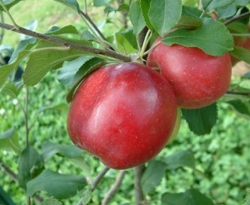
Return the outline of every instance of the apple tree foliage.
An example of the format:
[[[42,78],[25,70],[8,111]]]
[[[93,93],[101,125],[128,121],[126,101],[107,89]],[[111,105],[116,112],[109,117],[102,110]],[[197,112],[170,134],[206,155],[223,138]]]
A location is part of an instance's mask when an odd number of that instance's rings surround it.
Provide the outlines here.
[[[16,101],[20,106],[19,112],[23,114],[22,125],[9,124],[0,134],[0,150],[4,153],[14,152],[18,157],[16,168],[17,172],[13,174],[4,157],[0,159],[1,169],[15,178],[16,182],[24,191],[28,205],[33,200],[42,204],[62,204],[63,200],[77,195],[78,204],[99,204],[103,197],[102,204],[107,204],[113,195],[112,190],[118,191],[117,195],[123,194],[120,204],[174,204],[188,205],[215,204],[214,199],[209,196],[201,189],[194,187],[174,193],[164,189],[159,189],[159,185],[164,182],[167,186],[168,176],[181,169],[188,169],[199,175],[205,175],[196,165],[194,154],[188,150],[183,150],[168,154],[167,149],[171,144],[167,145],[162,154],[144,165],[135,169],[135,173],[128,170],[130,176],[135,175],[135,191],[135,195],[128,199],[124,193],[119,192],[119,188],[124,192],[132,192],[133,184],[127,189],[122,189],[121,180],[128,180],[124,175],[125,171],[120,171],[115,182],[111,183],[103,189],[100,180],[103,176],[116,171],[105,168],[101,170],[102,166],[97,158],[89,167],[84,163],[87,153],[70,144],[56,143],[51,141],[35,142],[30,135],[31,130],[36,128],[35,132],[38,139],[41,131],[34,125],[40,113],[47,112],[61,112],[64,116],[75,90],[81,81],[101,66],[108,62],[125,62],[139,60],[144,60],[151,43],[159,35],[163,37],[162,42],[168,45],[179,44],[189,47],[198,47],[208,54],[218,56],[228,52],[237,59],[250,63],[250,50],[234,44],[234,37],[250,38],[249,30],[250,0],[225,0],[221,1],[213,0],[156,0],[94,0],[81,6],[77,0],[59,0],[51,1],[51,4],[62,4],[77,15],[79,15],[86,26],[82,29],[77,28],[74,23],[60,27],[54,26],[41,33],[36,32],[34,24],[23,27],[19,26],[12,17],[11,12],[17,3],[22,4],[21,0],[0,0],[0,12],[11,19],[11,24],[0,22],[0,28],[12,31],[12,35],[24,35],[13,50],[2,42],[0,49],[1,58],[0,77],[0,88],[1,98],[7,96]],[[226,94],[218,102],[203,108],[191,110],[182,109],[182,117],[186,122],[190,130],[197,138],[201,138],[211,133],[213,129],[217,126],[220,103],[225,103],[234,108],[235,113],[249,117],[250,113],[249,97],[250,93],[250,87],[245,85],[249,82],[250,74],[247,73],[236,79],[232,78],[231,86]],[[57,71],[56,80],[63,85],[65,100],[58,104],[45,105],[35,112],[31,111],[29,101],[29,89],[32,87],[43,86],[45,77]],[[124,24],[120,23],[112,35],[105,36],[101,30],[96,25],[87,11],[87,6],[93,8],[102,8],[104,24],[116,24],[117,18],[123,19]],[[65,159],[73,161],[82,170],[74,173],[62,173],[56,167],[52,169],[47,164],[52,162],[55,156],[60,156]],[[0,204],[15,204],[0,186]],[[87,176],[93,173],[90,166],[95,167],[96,178]],[[159,192],[157,200],[151,201],[153,193]],[[244,204],[250,204],[249,197],[246,192]],[[19,136],[19,129],[25,129],[25,136]],[[53,88],[47,88],[43,92],[50,93]],[[102,192],[98,198],[94,195],[97,191]],[[21,102],[21,98],[24,94],[26,99]],[[65,129],[63,125],[58,129]],[[176,181],[177,186],[180,181]]]

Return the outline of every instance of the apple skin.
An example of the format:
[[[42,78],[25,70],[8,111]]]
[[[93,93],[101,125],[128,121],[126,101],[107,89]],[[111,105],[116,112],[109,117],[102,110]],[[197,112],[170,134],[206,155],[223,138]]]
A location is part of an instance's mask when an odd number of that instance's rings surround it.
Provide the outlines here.
[[[157,72],[147,66],[137,63],[128,62],[130,63],[113,64],[102,67],[85,79],[77,90],[72,100],[68,115],[67,126],[69,135],[74,144],[79,147],[98,157],[107,166],[114,169],[125,169],[137,166],[148,161],[158,154],[165,146],[171,134],[175,124],[177,113],[177,109],[176,98],[172,89],[167,80]]]
[[[189,109],[194,109],[208,106],[220,98],[227,90],[230,84],[232,69],[231,60],[229,54],[227,53],[222,56],[216,57],[207,54],[200,49],[195,47],[186,47],[181,45],[175,44],[171,46],[168,46],[160,42],[149,54],[147,60],[147,65],[153,67],[158,67],[162,75],[168,80],[174,91],[177,98],[177,105],[182,108]],[[154,44],[162,39],[158,37]]]

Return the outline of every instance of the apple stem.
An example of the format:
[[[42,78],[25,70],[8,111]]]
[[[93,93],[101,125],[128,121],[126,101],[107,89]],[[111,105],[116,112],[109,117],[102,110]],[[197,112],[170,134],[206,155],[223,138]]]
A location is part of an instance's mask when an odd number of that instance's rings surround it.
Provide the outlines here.
[[[135,179],[134,183],[135,191],[135,205],[145,205],[147,204],[145,200],[144,194],[142,189],[141,182],[142,175],[145,169],[145,165],[144,164],[139,166],[138,166],[134,168],[134,175]]]

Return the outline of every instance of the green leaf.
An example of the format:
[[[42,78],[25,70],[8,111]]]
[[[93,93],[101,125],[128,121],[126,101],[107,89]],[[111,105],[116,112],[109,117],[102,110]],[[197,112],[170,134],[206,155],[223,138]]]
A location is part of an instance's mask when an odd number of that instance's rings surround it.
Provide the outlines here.
[[[230,51],[230,55],[231,55],[240,60],[244,61],[248,63],[250,63],[250,52],[249,50],[242,47],[236,46],[235,45],[234,50]]]
[[[181,193],[173,194],[169,193],[165,193],[162,197],[162,201],[161,199],[162,204],[181,205],[214,205],[214,203],[209,198],[202,194],[197,190],[193,189],[191,189]]]
[[[17,68],[22,60],[26,57],[30,55],[31,51],[24,50],[26,51],[19,52],[17,57],[15,61],[7,65],[1,66],[0,67],[0,87],[2,86],[7,79],[9,75],[10,75],[13,70]]]
[[[97,58],[93,58],[86,62],[82,67],[76,74],[74,78],[76,83],[74,85],[70,90],[67,95],[66,99],[68,103],[71,102],[72,99],[74,95],[75,91],[79,85],[84,79],[84,78],[88,77],[91,73],[100,68],[106,64],[102,59]]]
[[[24,39],[19,42],[16,48],[12,54],[10,59],[9,62],[10,63],[11,63],[16,60],[17,57],[18,59],[19,55],[20,52],[25,50],[25,48],[28,52],[28,48],[29,49],[34,45],[37,40],[36,38],[30,37],[31,38]]]
[[[198,109],[182,109],[183,118],[187,121],[189,128],[193,133],[197,135],[201,135],[210,134],[213,127],[216,123],[217,119],[217,107],[215,102],[214,104]]]
[[[61,205],[63,204],[56,199],[54,198],[50,198],[45,200],[39,205]]]
[[[9,96],[14,99],[17,98],[22,89],[23,85],[23,84],[19,82],[19,83],[18,83],[9,82],[5,83],[3,87],[0,90],[0,92],[4,94]]]
[[[209,9],[212,10],[214,6],[215,8],[216,6],[215,10],[216,9],[219,19],[224,19],[232,17],[236,15],[238,15],[237,14],[239,7],[240,6],[245,6],[250,3],[250,1],[248,0],[227,0],[219,1],[213,0],[212,4],[211,5],[213,6],[209,6]]]
[[[241,114],[249,115],[250,117],[250,109],[249,102],[245,103],[243,101],[239,100],[230,100],[232,101],[228,101],[227,103],[233,106],[235,110]]]
[[[156,1],[151,1],[149,12],[149,18],[152,24],[156,31],[157,32],[162,36],[165,34],[178,23],[181,17],[182,9],[182,4],[181,0],[174,0],[176,1],[170,0],[158,0]]]
[[[26,68],[23,74],[23,79],[25,84],[29,86],[32,86],[36,84],[41,81],[44,76],[52,69],[60,67],[64,61],[73,59],[78,57],[84,54],[84,52],[82,51],[70,49],[65,49],[67,48],[60,47],[52,43],[43,41],[39,41],[39,42],[36,47],[36,51],[35,49],[30,56],[29,60],[28,60]],[[85,42],[81,41],[81,44]]]
[[[153,25],[151,23],[149,18],[149,14],[147,13],[149,13],[150,5],[152,0],[140,0],[140,4],[142,15],[143,13],[144,20],[148,28],[153,31],[154,29]]]
[[[140,2],[138,1],[133,1],[131,4],[129,12],[129,16],[132,24],[133,26],[133,30],[135,35],[138,35],[146,25],[144,19],[140,5]]]
[[[85,155],[83,155],[79,157],[69,158],[71,162],[72,162],[78,167],[82,170],[82,174],[90,176],[92,172],[92,167],[90,166],[86,163],[86,159]]]
[[[93,0],[94,6],[98,7],[108,5],[106,4],[110,3],[111,0]]]
[[[194,30],[192,30],[180,29],[167,35],[167,36],[163,38],[162,42],[166,44],[166,45],[179,44],[189,47],[197,47],[201,49],[206,53],[215,56],[220,56],[231,50],[233,50],[234,42],[233,43],[233,38],[226,26],[222,23],[216,20],[209,18],[206,18],[202,19],[202,23],[203,22],[201,26]]]
[[[200,16],[202,16],[202,10],[199,10],[199,9],[192,6],[193,7],[183,6],[182,11],[182,16],[187,16],[192,17],[198,19],[202,20],[201,19]]]
[[[129,28],[130,29],[123,30],[118,33],[123,36],[124,36],[124,37],[130,44],[133,48],[137,49],[137,42],[136,37],[133,33],[133,30]]]
[[[85,188],[82,195],[83,195],[81,199],[82,204],[85,205],[86,205],[91,201],[92,193],[90,186],[86,187],[88,188]]]
[[[135,53],[137,51],[130,43],[125,36],[119,33],[116,33],[115,35],[115,39],[117,47],[118,50],[123,53],[128,55],[129,54]]]
[[[27,190],[26,192],[29,197],[33,196],[36,192],[41,191],[45,191],[50,196],[52,196],[58,199],[63,199],[68,198],[74,196],[77,192],[84,188],[87,184],[85,177],[84,177],[80,175],[73,175],[59,174],[59,173],[48,170],[44,170],[42,173],[32,180],[27,183]]]
[[[23,0],[3,0],[3,3],[4,5],[7,9],[8,10],[19,2]],[[0,5],[0,11],[4,11],[3,7]]]
[[[67,25],[69,26],[61,27],[63,28],[56,26],[51,27],[48,31],[45,32],[46,35],[51,35],[51,34],[55,35],[70,34],[79,34],[79,33],[76,28],[77,27],[75,27],[72,25]]]
[[[199,4],[199,0],[182,0],[183,5],[187,6],[191,6],[198,5]]]
[[[78,0],[53,0],[59,2],[71,8],[79,13],[81,12],[80,7],[77,1]]]
[[[83,151],[83,150],[80,149],[73,145],[62,145],[51,142],[47,141],[49,142],[45,142],[42,147],[42,152],[41,154],[45,162],[53,156],[57,154],[65,157],[72,158],[76,158],[82,155]]]
[[[8,194],[4,191],[2,187],[0,187],[0,204],[3,205],[16,205]]]
[[[177,27],[185,28],[190,29],[194,29],[199,27],[203,24],[202,23],[201,19],[195,17],[189,16],[185,16],[183,15],[177,25]]]
[[[182,167],[188,167],[192,169],[195,169],[195,159],[193,153],[190,151],[178,151],[180,152],[175,152],[175,153],[169,156],[164,160],[167,166],[167,169],[170,170],[176,169]]]
[[[39,108],[38,112],[49,111],[49,110],[56,111],[54,110],[61,111],[67,111],[68,109],[68,104],[66,103],[59,103],[61,104],[46,106],[42,106],[44,107]]]
[[[19,137],[17,131],[16,132],[15,128],[11,128],[0,134],[0,148],[1,150],[10,151],[14,151],[15,153],[19,153],[21,149],[21,147],[19,143]]]
[[[91,56],[81,56],[73,60],[68,62],[61,68],[58,74],[57,79],[62,83],[66,85],[72,86],[76,83],[74,78],[76,74],[83,65],[88,61],[94,57]]]
[[[250,72],[248,72],[244,74],[243,78],[246,79],[250,79]]]
[[[12,46],[6,44],[2,44],[1,46],[0,44],[0,52],[3,56],[4,53],[4,56],[11,56],[14,50]]]
[[[143,193],[147,194],[155,190],[155,187],[159,185],[161,181],[164,176],[166,168],[166,164],[165,163],[158,160],[153,160],[149,162],[147,167],[142,176],[141,183],[143,189]]]
[[[27,182],[34,178],[41,173],[44,168],[44,164],[42,156],[33,148],[33,147],[29,146],[23,150],[20,156],[18,164],[18,180],[19,184],[22,188],[26,189]]]
[[[215,0],[211,0],[207,2],[203,7],[203,9],[209,10],[216,9],[218,8],[227,6],[233,3],[235,0],[219,0],[221,1]]]
[[[250,205],[250,192],[248,191],[245,201],[244,205]]]

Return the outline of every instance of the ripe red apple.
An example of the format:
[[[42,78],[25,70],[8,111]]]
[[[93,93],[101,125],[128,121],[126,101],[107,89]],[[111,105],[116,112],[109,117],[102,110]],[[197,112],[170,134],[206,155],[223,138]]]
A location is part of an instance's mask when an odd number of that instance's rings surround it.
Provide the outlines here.
[[[175,124],[177,112],[176,98],[170,85],[164,77],[149,67],[141,64],[129,62],[131,63],[113,64],[102,67],[89,76],[78,88],[73,98],[69,111],[67,125],[69,135],[74,144],[100,158],[103,163],[110,168],[119,169],[124,169],[133,167],[144,163],[151,159],[159,153],[165,145],[170,136]]]
[[[160,68],[162,75],[166,77],[173,89],[177,98],[177,105],[182,108],[191,109],[200,108],[211,104],[220,98],[227,90],[230,84],[231,74],[231,62],[229,54],[227,53],[222,56],[216,57],[207,54],[200,49],[195,47],[186,47],[181,45],[175,44],[171,46],[168,46],[162,43],[160,43],[148,54],[147,65]],[[161,40],[160,36],[156,41],[157,42]]]

